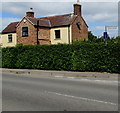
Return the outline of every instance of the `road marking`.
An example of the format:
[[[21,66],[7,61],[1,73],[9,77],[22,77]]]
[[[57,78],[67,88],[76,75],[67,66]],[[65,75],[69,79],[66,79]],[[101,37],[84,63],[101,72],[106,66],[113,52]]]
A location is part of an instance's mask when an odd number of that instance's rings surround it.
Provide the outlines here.
[[[61,96],[63,96],[71,98],[83,100],[87,101],[91,101],[101,103],[113,105],[117,106],[116,105],[118,104],[114,103],[103,101],[92,99],[80,97],[69,95],[55,92],[46,92],[48,93],[55,94]]]
[[[104,80],[96,80],[84,79],[79,79],[85,81],[91,81],[100,82],[109,83],[113,83],[111,82],[115,83],[118,83],[118,81],[114,81]]]
[[[71,79],[75,79],[75,77],[71,77],[59,76],[55,76],[53,77],[60,78],[66,78]]]
[[[118,81],[113,81],[115,80],[111,81],[113,80],[100,80],[88,79],[83,79],[85,78],[81,79],[83,78],[71,77],[59,76],[53,76],[57,78],[61,78],[74,79],[78,79],[82,81],[91,81],[89,82],[93,81],[91,82],[97,82],[110,83],[118,83]]]
[[[59,78],[65,77],[63,76],[53,76]]]
[[[66,77],[70,79],[75,79],[75,77]]]

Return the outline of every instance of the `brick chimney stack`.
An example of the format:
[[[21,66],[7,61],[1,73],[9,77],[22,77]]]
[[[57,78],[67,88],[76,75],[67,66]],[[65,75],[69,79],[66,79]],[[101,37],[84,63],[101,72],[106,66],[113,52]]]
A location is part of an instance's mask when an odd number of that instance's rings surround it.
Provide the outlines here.
[[[29,17],[35,18],[34,17],[34,15],[33,8],[29,8],[31,9],[27,12],[26,11],[26,16]]]
[[[81,10],[82,6],[81,7],[80,2],[81,1],[77,0],[77,2],[78,3],[74,4],[74,15],[77,15],[82,16],[82,14]]]

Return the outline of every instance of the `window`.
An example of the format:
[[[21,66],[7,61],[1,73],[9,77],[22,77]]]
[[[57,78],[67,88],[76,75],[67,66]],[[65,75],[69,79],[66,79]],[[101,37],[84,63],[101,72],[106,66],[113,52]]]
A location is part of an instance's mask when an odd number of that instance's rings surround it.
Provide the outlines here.
[[[24,37],[28,36],[28,27],[22,27],[22,36]]]
[[[81,30],[81,28],[80,25],[81,27],[81,22],[77,22],[76,24],[79,30]]]
[[[60,30],[55,30],[55,38],[58,39],[60,38]]]
[[[12,34],[9,34],[8,37],[8,41],[9,43],[12,42]]]

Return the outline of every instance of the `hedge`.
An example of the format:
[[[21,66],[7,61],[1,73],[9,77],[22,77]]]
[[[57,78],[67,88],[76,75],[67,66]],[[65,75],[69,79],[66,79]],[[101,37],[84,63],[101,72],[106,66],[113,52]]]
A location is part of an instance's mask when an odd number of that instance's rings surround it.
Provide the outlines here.
[[[15,47],[7,48],[3,48],[2,51],[2,67],[5,68],[11,68],[28,69],[32,69],[51,70],[59,70],[76,71],[80,71],[85,72],[83,71],[100,72],[105,72],[116,73],[120,73],[120,43],[108,43],[107,46],[104,42],[100,43],[80,42],[72,44],[45,45],[38,45],[34,46],[30,45],[31,46],[26,45],[26,46],[19,45]]]

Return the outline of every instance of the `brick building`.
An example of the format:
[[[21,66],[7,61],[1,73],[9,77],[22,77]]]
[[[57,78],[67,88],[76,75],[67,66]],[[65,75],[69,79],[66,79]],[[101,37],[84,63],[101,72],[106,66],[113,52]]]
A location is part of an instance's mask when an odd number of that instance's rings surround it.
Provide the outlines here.
[[[13,43],[16,44],[21,44],[19,43],[26,45],[35,45],[39,44],[41,45],[46,44],[50,44],[65,43],[69,44],[75,41],[80,40],[88,39],[88,27],[85,21],[82,16],[81,6],[78,0],[77,3],[73,5],[74,9],[74,13],[70,14],[59,15],[55,16],[44,17],[40,18],[36,18],[34,17],[34,13],[32,7],[27,13],[26,11],[26,16],[22,18],[23,19],[19,22],[16,22],[12,23],[5,28],[2,32],[2,35],[8,36],[7,40],[8,38],[9,43],[12,43],[13,39],[12,38],[13,34],[11,33],[16,33],[14,34],[16,37],[16,42]],[[8,46],[10,45],[5,45]],[[4,36],[3,38],[5,38]]]

